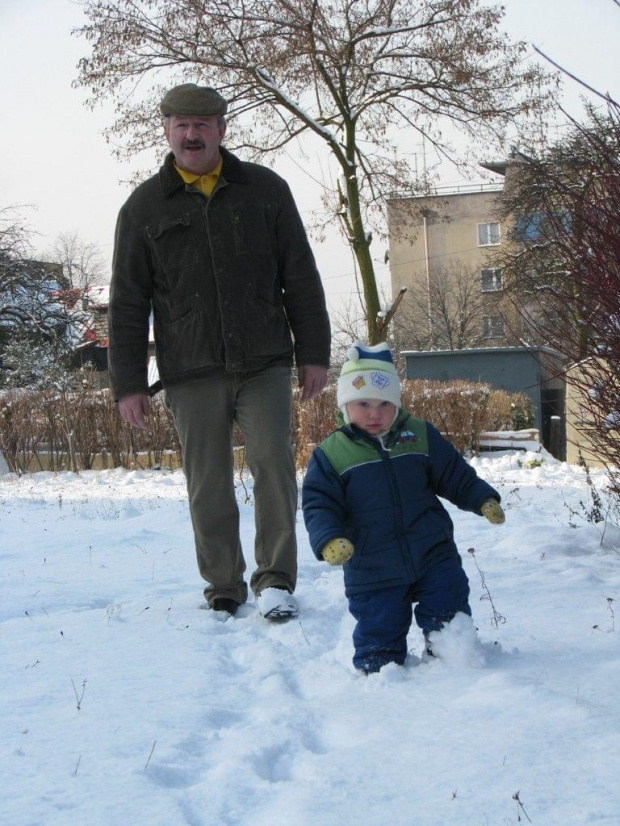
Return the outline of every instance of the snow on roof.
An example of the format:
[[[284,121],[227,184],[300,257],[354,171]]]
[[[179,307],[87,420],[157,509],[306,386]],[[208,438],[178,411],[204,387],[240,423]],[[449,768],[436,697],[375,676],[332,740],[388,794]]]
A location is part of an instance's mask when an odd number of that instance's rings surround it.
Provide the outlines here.
[[[110,284],[102,285],[95,285],[89,284],[85,289],[85,293],[86,293],[90,303],[94,306],[99,307],[106,307],[109,303]]]

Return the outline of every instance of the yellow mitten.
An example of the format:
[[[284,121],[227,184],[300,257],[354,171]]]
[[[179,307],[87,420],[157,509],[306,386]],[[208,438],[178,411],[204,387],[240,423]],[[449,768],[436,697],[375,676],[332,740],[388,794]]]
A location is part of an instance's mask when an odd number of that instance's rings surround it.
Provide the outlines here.
[[[490,498],[483,503],[481,507],[481,513],[493,524],[499,525],[505,523],[505,514],[499,502],[494,498]]]
[[[322,550],[323,559],[331,565],[342,565],[348,561],[352,556],[354,552],[354,547],[350,541],[345,538],[334,538],[327,543]]]

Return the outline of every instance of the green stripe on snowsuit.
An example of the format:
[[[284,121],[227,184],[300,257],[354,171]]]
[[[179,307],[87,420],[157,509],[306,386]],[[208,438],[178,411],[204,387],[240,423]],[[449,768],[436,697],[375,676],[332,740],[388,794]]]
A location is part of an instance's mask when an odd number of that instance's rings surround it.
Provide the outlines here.
[[[375,445],[363,439],[353,441],[348,434],[341,429],[329,435],[320,446],[334,468],[339,475],[355,467],[371,462],[381,461]],[[391,458],[412,453],[428,455],[428,442],[426,422],[407,416],[403,418],[401,414],[398,419],[399,428],[398,433],[398,439],[388,437],[386,444],[389,448]]]

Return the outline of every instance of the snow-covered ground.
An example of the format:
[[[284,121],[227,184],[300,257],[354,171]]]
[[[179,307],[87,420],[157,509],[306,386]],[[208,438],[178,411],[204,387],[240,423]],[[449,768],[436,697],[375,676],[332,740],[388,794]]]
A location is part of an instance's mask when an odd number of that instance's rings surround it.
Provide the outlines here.
[[[511,452],[473,460],[479,473],[502,491],[508,519],[502,528],[450,507],[472,589],[472,605],[482,647],[475,651],[458,616],[444,643],[444,660],[421,661],[421,633],[411,630],[409,662],[366,678],[355,674],[350,662],[352,621],[342,592],[342,572],[318,563],[311,554],[299,515],[301,618],[283,625],[268,624],[248,602],[234,619],[203,609],[182,473],[113,471],[0,477],[0,554],[2,561],[0,698],[2,726],[0,823],[12,826],[371,826],[499,826],[530,822],[539,826],[619,826],[620,814],[620,530],[591,521],[592,502],[584,471],[543,456],[543,466],[533,467],[541,456]],[[253,517],[250,482],[238,487],[246,558],[252,557]],[[605,478],[596,471],[593,482],[600,490]]]

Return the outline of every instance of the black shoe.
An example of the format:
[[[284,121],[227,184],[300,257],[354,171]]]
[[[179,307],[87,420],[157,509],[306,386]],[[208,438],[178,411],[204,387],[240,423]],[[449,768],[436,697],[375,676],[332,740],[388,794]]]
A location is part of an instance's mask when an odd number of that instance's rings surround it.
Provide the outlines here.
[[[210,605],[210,608],[215,611],[223,611],[229,613],[232,617],[236,614],[239,604],[232,599],[224,597],[219,597],[214,599]]]

